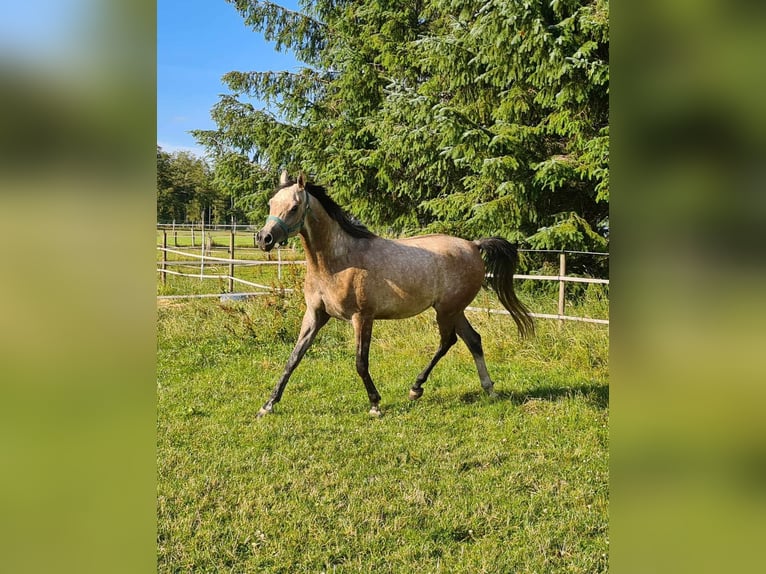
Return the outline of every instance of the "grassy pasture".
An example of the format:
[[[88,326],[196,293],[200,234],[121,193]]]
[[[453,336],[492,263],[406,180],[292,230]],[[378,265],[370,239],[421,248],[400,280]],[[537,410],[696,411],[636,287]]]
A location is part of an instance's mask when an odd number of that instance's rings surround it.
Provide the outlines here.
[[[288,265],[282,266],[282,279],[279,281],[277,265],[244,266],[239,264],[235,269],[235,276],[240,279],[264,285],[302,288],[299,282],[302,278],[303,266]],[[157,295],[174,295],[220,293],[228,292],[228,279],[182,277],[168,274],[165,284],[158,280]],[[235,236],[235,259],[277,262],[280,258],[284,262],[303,260],[305,254],[299,249],[281,249],[279,253],[266,254],[259,249],[253,248],[251,235],[239,233]],[[193,259],[174,253],[167,253],[167,262],[188,261],[188,266],[169,265],[167,269],[188,274],[200,274],[200,263],[198,259]],[[225,232],[213,232],[211,236],[217,248],[205,252],[206,257],[228,258],[228,245],[230,235]],[[200,255],[201,250],[199,233],[197,234],[195,247],[191,248],[191,235],[179,235],[177,248],[173,245],[172,232],[168,231],[168,248]],[[207,275],[228,275],[229,265],[223,262],[212,264],[208,258],[203,272]],[[235,282],[235,291],[240,292],[258,291],[253,287]],[[162,234],[159,230],[157,236],[157,246],[162,246]],[[156,256],[158,264],[162,256],[159,250]]]
[[[174,232],[172,229],[166,229],[167,244],[169,248],[181,248],[188,249],[192,247],[192,234],[190,229],[180,228]],[[230,232],[225,230],[213,230],[205,229],[205,236],[211,241],[213,246],[228,247],[230,242]],[[257,247],[254,241],[255,232],[249,232],[238,230],[235,236],[235,249],[240,248],[255,248]],[[194,232],[194,247],[199,249],[202,236],[199,227]],[[162,230],[158,229],[156,233],[157,237],[157,246],[162,245]]]
[[[351,325],[331,320],[294,374],[275,413],[259,421],[254,417],[273,387],[294,344],[303,310],[301,291],[284,296],[270,295],[231,305],[209,300],[162,303],[158,308],[158,572],[446,572],[605,572],[608,553],[608,336],[605,326],[537,320],[537,338],[521,342],[509,317],[474,313],[468,316],[483,338],[488,367],[501,397],[491,400],[482,394],[471,356],[461,342],[435,368],[420,402],[407,401],[407,390],[439,343],[432,312],[404,321],[376,322],[371,351],[371,373],[383,398],[381,420],[367,418],[368,397],[355,371]],[[571,314],[604,316],[605,299],[596,289]],[[300,288],[300,271],[284,279],[288,286]],[[477,305],[492,297],[481,293]]]

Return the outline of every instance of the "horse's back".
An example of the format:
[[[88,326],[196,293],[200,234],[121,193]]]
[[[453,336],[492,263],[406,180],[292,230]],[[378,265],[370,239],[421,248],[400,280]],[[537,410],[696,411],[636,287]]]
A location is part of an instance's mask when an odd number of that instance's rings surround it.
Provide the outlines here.
[[[483,262],[477,245],[470,241],[447,235],[434,234],[411,237],[395,241],[406,248],[415,249],[423,253],[423,260],[430,260],[431,264],[439,268],[442,272],[457,273],[461,275],[472,274],[479,274],[483,276]]]
[[[393,318],[416,314],[432,306],[445,312],[460,311],[471,302],[482,285],[484,276],[484,265],[476,245],[470,241],[445,235],[425,235],[397,240],[385,240],[367,254],[375,259],[375,265],[367,266],[375,283],[377,314],[380,318]]]
[[[416,236],[394,240],[394,243],[398,243],[406,246],[412,246],[420,248],[441,256],[460,256],[471,258],[478,255],[478,248],[475,243],[461,238],[442,234],[429,234]]]

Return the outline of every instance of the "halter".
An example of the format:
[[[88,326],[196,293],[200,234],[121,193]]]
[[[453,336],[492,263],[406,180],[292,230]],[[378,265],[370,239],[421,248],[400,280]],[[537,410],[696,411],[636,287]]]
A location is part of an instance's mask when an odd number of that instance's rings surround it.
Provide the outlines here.
[[[286,236],[284,243],[286,243],[287,239],[294,233],[301,230],[304,226],[306,217],[310,212],[309,196],[308,192],[304,187],[304,198],[305,208],[301,219],[295,226],[288,226],[286,222],[277,216],[271,215],[267,216],[267,221],[272,220],[278,224],[284,232]]]

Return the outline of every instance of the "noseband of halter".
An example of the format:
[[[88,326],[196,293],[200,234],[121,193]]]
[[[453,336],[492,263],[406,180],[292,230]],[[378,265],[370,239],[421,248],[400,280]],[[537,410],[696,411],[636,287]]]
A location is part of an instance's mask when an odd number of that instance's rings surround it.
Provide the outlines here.
[[[285,221],[277,216],[271,215],[267,216],[267,221],[272,220],[276,222],[285,233],[286,237],[283,243],[286,243],[287,239],[294,233],[300,231],[304,226],[306,217],[310,213],[309,192],[304,188],[304,203],[305,205],[303,214],[300,221],[296,224],[292,226],[287,225]]]

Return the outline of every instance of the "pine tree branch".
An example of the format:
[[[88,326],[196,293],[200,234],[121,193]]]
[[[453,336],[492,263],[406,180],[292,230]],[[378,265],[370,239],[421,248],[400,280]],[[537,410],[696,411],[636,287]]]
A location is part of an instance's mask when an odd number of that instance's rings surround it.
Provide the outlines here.
[[[255,31],[263,33],[265,39],[276,43],[276,49],[288,48],[294,50],[299,58],[305,61],[317,61],[322,51],[327,45],[328,30],[326,24],[303,13],[285,8],[273,2],[252,0],[226,0],[230,3],[234,4],[237,10],[244,19],[246,24]]]

